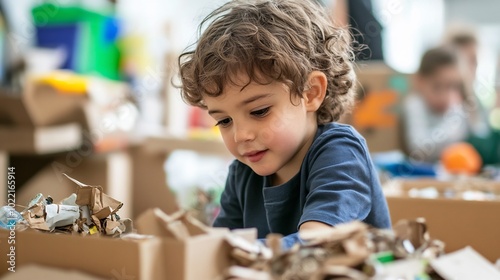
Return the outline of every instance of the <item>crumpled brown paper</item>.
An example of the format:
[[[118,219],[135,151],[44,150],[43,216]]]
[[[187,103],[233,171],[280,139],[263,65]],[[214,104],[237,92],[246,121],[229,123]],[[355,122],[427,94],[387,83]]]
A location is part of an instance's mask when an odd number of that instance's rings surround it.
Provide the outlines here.
[[[381,264],[377,254],[382,253],[390,255],[395,259],[420,258],[433,259],[444,253],[444,245],[441,241],[430,239],[424,219],[416,220],[403,220],[396,224],[393,231],[371,228],[366,224],[356,221],[327,229],[303,231],[299,234],[305,245],[296,245],[288,251],[282,252],[281,247],[280,235],[272,234],[268,236],[266,242],[270,252],[271,256],[264,256],[247,244],[229,239],[228,243],[233,247],[231,255],[234,263],[219,279],[263,279],[297,280],[352,279],[369,279],[376,275]]]
[[[48,225],[46,224],[45,219],[44,208],[42,203],[36,203],[36,204],[23,211],[21,214],[25,220],[29,224],[31,228],[35,229],[44,230],[48,231],[49,229]]]

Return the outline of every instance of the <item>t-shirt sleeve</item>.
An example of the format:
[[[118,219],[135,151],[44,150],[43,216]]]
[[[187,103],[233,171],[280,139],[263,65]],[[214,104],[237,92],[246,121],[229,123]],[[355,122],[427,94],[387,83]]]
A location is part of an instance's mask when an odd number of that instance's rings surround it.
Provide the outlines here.
[[[243,216],[241,207],[239,202],[240,200],[237,194],[235,178],[237,175],[237,163],[233,162],[230,167],[224,190],[221,196],[220,204],[221,204],[220,212],[219,213],[213,224],[214,227],[226,227],[232,229],[243,228]]]
[[[368,154],[365,142],[360,136],[356,136],[350,131],[339,130],[325,135],[321,135],[318,143],[311,152],[311,158],[309,162],[309,174],[306,184],[308,192],[302,214],[298,226],[308,221],[317,221],[334,226],[341,223],[345,223],[354,220],[365,220],[371,211],[371,191],[373,166]]]

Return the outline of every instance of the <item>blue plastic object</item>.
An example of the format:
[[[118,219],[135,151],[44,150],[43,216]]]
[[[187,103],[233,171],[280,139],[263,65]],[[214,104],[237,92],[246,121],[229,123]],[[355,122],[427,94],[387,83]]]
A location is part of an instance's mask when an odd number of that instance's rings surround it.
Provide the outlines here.
[[[63,24],[57,25],[36,26],[36,44],[38,47],[49,48],[64,48],[67,57],[63,64],[61,68],[64,69],[77,70],[77,59],[78,51],[77,46],[78,48],[79,29],[78,24]]]
[[[387,165],[380,167],[384,170],[388,172],[395,177],[436,177],[436,172],[434,166],[435,165],[423,163],[411,163],[407,161],[403,161],[405,162],[387,164]]]

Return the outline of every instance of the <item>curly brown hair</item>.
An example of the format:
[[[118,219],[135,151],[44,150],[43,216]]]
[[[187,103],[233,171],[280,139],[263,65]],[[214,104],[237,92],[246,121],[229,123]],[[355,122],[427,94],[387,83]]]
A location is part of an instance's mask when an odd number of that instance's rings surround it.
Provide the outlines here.
[[[228,2],[211,13],[200,23],[200,32],[208,24],[205,31],[201,35],[194,50],[186,51],[179,56],[179,62],[181,81],[181,97],[190,105],[206,108],[203,99],[204,95],[216,97],[222,94],[224,86],[229,82],[234,83],[233,79],[238,71],[245,71],[251,81],[265,84],[275,80],[289,85],[291,93],[301,96],[305,89],[309,73],[316,70],[324,72],[328,80],[325,99],[317,112],[317,123],[322,124],[335,121],[354,103],[354,93],[355,75],[353,69],[354,56],[350,44],[350,35],[347,30],[334,26],[322,7],[311,0],[237,0]]]

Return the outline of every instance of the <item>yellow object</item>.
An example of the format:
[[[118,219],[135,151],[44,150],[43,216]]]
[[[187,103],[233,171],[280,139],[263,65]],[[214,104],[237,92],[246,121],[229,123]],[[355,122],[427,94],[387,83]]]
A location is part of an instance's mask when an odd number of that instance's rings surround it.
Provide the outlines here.
[[[61,93],[66,94],[76,94],[78,95],[87,93],[88,78],[87,77],[70,72],[64,71],[57,71],[49,74],[44,75],[37,78],[37,82],[48,85],[56,89]]]
[[[98,233],[98,230],[96,226],[94,224],[93,226],[89,228],[89,232],[91,236],[92,235]]]
[[[482,166],[482,160],[479,154],[473,146],[467,143],[458,143],[449,146],[444,150],[441,156],[441,160],[444,166],[448,172],[455,174],[463,174],[472,175],[477,174],[480,170]]]

